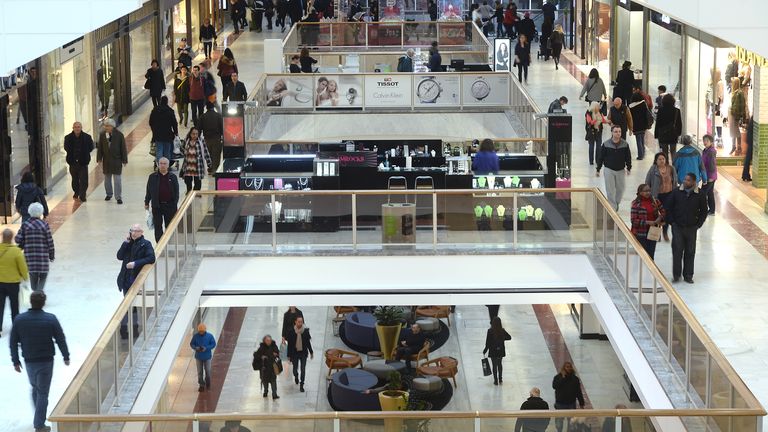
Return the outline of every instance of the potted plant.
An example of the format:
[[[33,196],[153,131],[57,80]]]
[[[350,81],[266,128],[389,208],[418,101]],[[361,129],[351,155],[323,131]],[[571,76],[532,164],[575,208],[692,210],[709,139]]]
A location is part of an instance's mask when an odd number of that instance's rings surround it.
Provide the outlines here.
[[[379,393],[379,399],[381,407],[383,411],[403,411],[407,407],[408,401],[408,392],[403,390],[401,373],[393,371],[388,374],[388,382],[386,390]]]
[[[380,345],[381,351],[386,360],[393,360],[393,352],[397,345],[399,340],[400,333],[402,326],[403,312],[402,308],[394,306],[377,306],[374,311],[373,314],[377,321],[376,326],[376,330]]]

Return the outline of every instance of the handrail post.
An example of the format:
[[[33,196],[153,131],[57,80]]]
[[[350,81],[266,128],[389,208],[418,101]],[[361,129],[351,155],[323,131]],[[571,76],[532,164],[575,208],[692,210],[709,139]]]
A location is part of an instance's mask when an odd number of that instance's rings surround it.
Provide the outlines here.
[[[134,365],[133,358],[133,348],[134,330],[133,309],[133,300],[131,300],[131,306],[129,306],[128,312],[128,343],[129,365],[131,369]]]
[[[113,345],[114,367],[114,397],[113,406],[117,407],[121,406],[119,404],[119,346],[118,333],[116,330],[113,334]]]
[[[142,328],[144,332],[144,341],[146,342],[147,304],[146,306],[146,279],[141,291],[142,295]],[[154,264],[151,270],[154,276],[154,291],[157,292],[157,266]]]
[[[651,322],[650,333],[652,338],[655,338],[656,327],[657,321],[657,299],[658,281],[654,276],[653,281],[652,303]]]
[[[182,222],[183,220],[182,226],[184,237],[184,254],[185,260],[187,259],[188,255],[188,222],[187,214],[186,213],[182,219]],[[189,207],[188,210],[189,212]]]
[[[333,432],[340,432],[340,419],[337,417],[333,419]]]
[[[668,310],[668,327],[667,331],[668,333],[667,338],[668,356],[668,360],[671,364],[673,357],[672,347],[673,329],[673,313],[674,307],[672,303],[671,299],[669,299]]]
[[[686,320],[686,326],[685,357],[685,369],[686,381],[685,380],[686,391],[685,392],[687,400],[690,400],[689,392],[688,390],[691,383],[691,330],[690,326]]]
[[[630,242],[628,238],[625,241],[625,262],[626,260],[625,269],[625,288],[628,293],[633,296],[632,290],[630,286]]]
[[[196,247],[196,226],[195,207],[194,205],[196,201],[195,200],[198,196],[196,191],[193,191],[192,199],[189,206],[190,212],[190,219],[191,225],[190,229],[191,239],[191,246],[194,251]],[[202,201],[202,196],[200,198]],[[201,208],[203,206],[201,203]]]
[[[97,396],[96,413],[101,414],[102,397],[101,382],[101,366],[100,368],[101,361],[101,357],[98,357],[96,363],[96,386]]]
[[[513,248],[517,249],[518,245],[518,219],[517,215],[519,210],[518,209],[518,194],[514,192],[513,197],[513,211],[512,215],[513,225]]]
[[[354,250],[358,249],[357,248],[357,205],[356,201],[357,195],[353,193],[351,196],[352,230],[352,245]]]
[[[615,419],[615,424],[614,431],[617,432],[622,432],[622,417],[618,417],[618,415]]]
[[[433,191],[432,198],[432,215],[433,247],[437,247],[437,223],[438,219],[437,214],[438,216],[437,209],[437,193]]]
[[[195,418],[192,422],[192,432],[200,432],[200,427],[199,420]]]
[[[642,285],[644,269],[642,258],[638,252],[638,308],[638,312],[641,313],[643,306],[642,302],[643,296],[643,283]]]
[[[272,242],[272,249],[274,253],[276,251],[277,237],[277,217],[278,215],[276,211],[276,198],[274,193],[270,194],[271,206],[271,220]]]
[[[705,353],[705,394],[704,407],[709,409],[711,402],[711,359],[708,349]]]

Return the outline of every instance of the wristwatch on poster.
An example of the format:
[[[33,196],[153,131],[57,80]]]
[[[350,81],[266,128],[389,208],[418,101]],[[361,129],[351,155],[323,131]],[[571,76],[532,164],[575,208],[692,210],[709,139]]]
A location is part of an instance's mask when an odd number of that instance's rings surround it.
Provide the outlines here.
[[[437,99],[440,95],[442,93],[442,89],[439,83],[432,77],[428,77],[419,82],[417,89],[417,96],[422,103],[435,103]]]
[[[481,101],[487,97],[490,94],[491,88],[485,79],[481,77],[477,77],[471,85],[471,94],[476,100]]]

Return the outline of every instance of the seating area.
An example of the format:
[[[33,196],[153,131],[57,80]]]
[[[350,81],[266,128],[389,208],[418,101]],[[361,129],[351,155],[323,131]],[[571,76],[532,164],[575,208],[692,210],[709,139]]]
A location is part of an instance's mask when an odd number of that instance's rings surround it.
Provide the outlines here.
[[[328,376],[330,376],[332,371],[336,371],[349,368],[362,367],[362,359],[359,354],[335,348],[325,350],[325,362],[328,369]]]
[[[426,362],[417,368],[418,373],[422,375],[439,377],[442,378],[451,378],[455,388],[457,385],[455,377],[458,372],[458,360],[452,357],[442,357]]]

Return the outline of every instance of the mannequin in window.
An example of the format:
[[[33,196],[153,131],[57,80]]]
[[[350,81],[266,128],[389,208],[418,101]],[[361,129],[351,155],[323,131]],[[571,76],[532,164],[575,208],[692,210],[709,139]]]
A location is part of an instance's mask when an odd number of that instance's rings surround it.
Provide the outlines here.
[[[741,85],[738,77],[731,78],[731,101],[728,119],[729,130],[732,140],[732,149],[729,155],[741,155],[741,138],[740,123],[746,120],[747,116],[746,101],[743,91],[741,89]]]
[[[740,88],[744,94],[745,100],[749,100],[749,90],[751,86],[751,82],[752,66],[746,63],[740,68],[738,76],[740,81]]]
[[[722,118],[721,107],[724,99],[724,83],[722,79],[722,75],[720,70],[716,68],[712,68],[711,79],[708,84],[706,102],[709,107],[709,113],[712,125],[716,132],[716,142],[721,143],[722,141]]]

